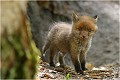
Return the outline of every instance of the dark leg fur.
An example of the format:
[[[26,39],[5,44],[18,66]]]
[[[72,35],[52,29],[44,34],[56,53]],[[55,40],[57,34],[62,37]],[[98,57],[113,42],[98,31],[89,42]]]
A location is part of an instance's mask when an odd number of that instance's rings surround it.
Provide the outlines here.
[[[86,66],[85,68],[86,61],[84,59],[81,63],[82,70],[87,70]]]
[[[79,73],[83,74],[82,67],[81,69],[81,64],[78,60],[77,55],[73,55],[75,56],[71,56],[71,58],[73,62],[76,72]]]
[[[79,60],[81,63],[82,70],[86,70],[85,63],[86,65],[86,60],[84,52],[83,52],[79,55],[79,59],[81,60]]]
[[[59,52],[59,57],[60,67],[65,67],[63,57],[65,56],[63,54]]]
[[[74,65],[75,67],[76,72],[79,73],[83,74],[82,67],[81,69],[81,65],[77,60]]]
[[[49,62],[50,66],[55,67],[55,65],[53,61],[54,55],[50,54],[50,64]]]
[[[55,65],[53,61],[56,51],[57,50],[53,47],[50,47],[50,53],[49,58],[50,62],[50,66],[55,67]]]

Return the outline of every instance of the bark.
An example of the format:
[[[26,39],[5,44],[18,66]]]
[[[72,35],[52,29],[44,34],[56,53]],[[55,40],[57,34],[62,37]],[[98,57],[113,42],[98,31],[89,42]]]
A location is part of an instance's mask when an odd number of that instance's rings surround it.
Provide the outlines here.
[[[36,68],[38,60],[38,56],[39,52],[36,48],[34,43],[31,38],[30,30],[30,26],[28,20],[26,18],[25,14],[26,10],[26,6],[27,2],[25,1],[22,2],[18,1],[2,1],[1,4],[1,29],[0,33],[1,37],[1,67],[0,65],[1,71],[1,78],[4,79],[33,79],[37,69]]]

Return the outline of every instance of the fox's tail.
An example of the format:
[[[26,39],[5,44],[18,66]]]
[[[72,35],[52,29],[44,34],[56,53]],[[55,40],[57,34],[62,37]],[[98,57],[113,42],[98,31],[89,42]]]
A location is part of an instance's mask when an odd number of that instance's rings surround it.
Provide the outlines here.
[[[47,39],[44,45],[43,44],[42,53],[42,58],[44,61],[44,57],[47,50],[50,46],[50,41],[48,40]]]

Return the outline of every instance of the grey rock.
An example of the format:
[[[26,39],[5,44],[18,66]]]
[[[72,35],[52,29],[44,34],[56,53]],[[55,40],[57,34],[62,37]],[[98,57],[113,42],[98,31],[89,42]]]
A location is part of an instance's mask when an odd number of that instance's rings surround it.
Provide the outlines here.
[[[38,2],[32,1],[34,2],[30,1],[28,2],[27,13],[28,17],[30,21],[31,27],[31,31],[33,35],[33,38],[35,42],[37,47],[41,50],[45,40],[46,40],[48,31],[50,30],[50,25],[55,22],[61,21],[71,23],[72,18],[71,17],[72,12],[74,11],[78,12],[79,15],[86,15],[93,16],[98,15],[99,17],[97,24],[98,24],[98,30],[96,33],[96,34],[93,39],[91,48],[87,56],[87,62],[91,62],[92,63],[96,66],[98,66],[110,63],[117,63],[119,60],[119,6],[118,1],[52,1],[48,2],[44,1]],[[66,64],[71,65],[71,62],[69,62],[70,57],[69,57],[65,59]],[[48,57],[47,55],[46,60]],[[66,58],[68,56],[67,54]]]

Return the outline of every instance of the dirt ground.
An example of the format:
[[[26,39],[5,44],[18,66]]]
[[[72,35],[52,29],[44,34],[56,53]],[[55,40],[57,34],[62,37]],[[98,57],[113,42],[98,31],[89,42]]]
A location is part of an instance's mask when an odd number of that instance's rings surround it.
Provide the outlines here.
[[[55,67],[50,67],[48,63],[43,63],[42,61],[38,67],[38,71],[35,77],[37,79],[43,80],[46,79],[58,79],[56,80],[63,79],[67,80],[69,79],[73,79],[88,80],[92,80],[90,79],[94,80],[92,79],[97,80],[95,79],[99,80],[103,79],[108,80],[116,80],[120,79],[120,71],[119,73],[120,65],[118,64],[113,64],[101,66],[97,68],[93,66],[90,64],[89,65],[87,68],[89,70],[84,71],[84,74],[83,75],[75,72],[72,68],[68,67],[62,68],[58,67],[54,68]]]

